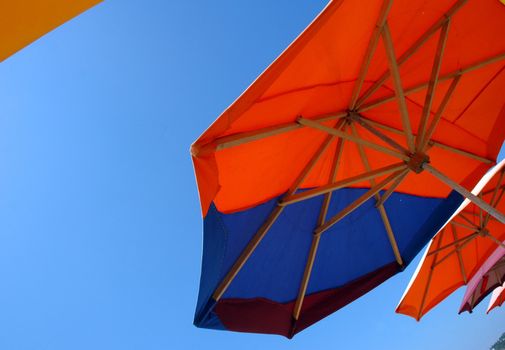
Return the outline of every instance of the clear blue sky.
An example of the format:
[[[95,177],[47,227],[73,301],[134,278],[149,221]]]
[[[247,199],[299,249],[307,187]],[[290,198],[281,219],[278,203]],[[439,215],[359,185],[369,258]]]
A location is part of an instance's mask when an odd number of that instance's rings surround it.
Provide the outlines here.
[[[419,322],[393,312],[418,260],[402,273],[354,303],[298,335],[291,341],[278,336],[252,335],[196,329],[192,324],[200,271],[202,225],[189,148],[193,141],[311,21],[325,5],[325,0],[202,1],[128,1],[110,0],[74,19],[0,64],[0,350],[197,349],[404,349],[488,349],[505,329],[505,307],[485,317],[483,304],[472,314],[456,315],[463,291],[457,292]]]

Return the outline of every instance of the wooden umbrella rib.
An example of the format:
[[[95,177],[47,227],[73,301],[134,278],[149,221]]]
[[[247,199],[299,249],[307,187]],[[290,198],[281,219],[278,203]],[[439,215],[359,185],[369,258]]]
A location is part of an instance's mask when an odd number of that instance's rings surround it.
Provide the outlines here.
[[[416,319],[419,321],[421,317],[425,304],[428,291],[431,284],[432,276],[434,272],[434,270],[437,265],[438,253],[435,253],[429,272],[427,282],[424,289],[418,314]],[[445,232],[445,229],[442,229],[437,244],[437,249],[440,248],[441,243],[443,236]]]
[[[496,55],[482,60],[443,75],[439,76],[439,82],[445,81],[481,68],[485,66],[505,59],[505,51]],[[391,95],[383,97],[365,104],[358,109],[359,112],[363,112],[389,102],[394,101],[397,95],[391,94]],[[424,89],[429,85],[429,80],[424,82],[420,83],[404,89],[405,95],[408,95],[420,91]]]
[[[505,215],[501,213],[490,205],[476,196],[466,189],[445,175],[435,168],[430,165],[426,163],[422,167],[438,179],[468,199],[475,204],[475,205],[489,213],[499,221],[505,225]]]
[[[429,82],[419,128],[418,129],[416,140],[416,150],[418,151],[422,150],[423,141],[425,136],[426,125],[430,115],[431,109],[436,87],[438,82],[438,78],[447,39],[449,30],[450,20],[447,20],[442,27],[442,28],[437,46],[435,57]]]
[[[321,234],[325,232],[338,222],[344,218],[363,204],[381,190],[389,183],[401,175],[406,166],[403,168],[392,174],[365,193],[340,212],[334,216],[323,225],[319,226],[315,231],[316,233]]]
[[[461,249],[462,249],[468,245],[469,243],[473,241],[473,239],[477,237],[479,233],[475,233],[471,235],[466,237],[467,239],[461,243],[460,248]],[[457,252],[456,250],[453,250],[448,253],[441,259],[438,261],[437,262],[436,266],[437,266],[442,263],[454,254],[458,253]]]
[[[376,205],[378,207],[383,206],[384,204],[387,200],[402,182],[409,173],[410,169],[406,169],[401,176],[396,179],[382,195]]]
[[[402,170],[406,168],[404,161],[387,166],[362,174],[355,176],[326,185],[299,193],[293,194],[282,199],[279,203],[280,206],[285,206],[305,200],[346,187],[384,175],[392,173],[401,169]]]
[[[378,204],[382,199],[378,192],[375,197],[377,203],[376,206],[379,212],[391,246],[397,262],[400,266],[403,266],[403,260],[400,253],[397,242],[392,229],[386,210],[382,204]],[[366,171],[369,172],[371,171],[371,167],[368,158],[362,145],[358,145],[358,150],[364,166]],[[354,124],[351,124],[351,128],[353,136],[360,137],[356,128]],[[376,182],[373,178],[369,180],[372,187],[376,186]],[[401,181],[405,177],[399,176],[394,183]],[[404,172],[405,173],[409,172],[407,168]]]
[[[338,130],[333,129],[312,120],[303,118],[299,118],[298,122],[303,125],[320,130],[345,139],[368,147],[380,152],[396,157],[405,161],[409,160],[408,156],[399,152],[363,139],[354,137]]]
[[[321,235],[313,235],[311,246],[304,271],[298,294],[293,311],[293,318],[296,322],[299,318],[302,306],[312,271],[320,240]],[[340,138],[337,143],[334,160],[332,166],[332,171],[329,177],[329,183],[333,182],[336,176],[342,153],[344,140]],[[318,219],[318,226],[324,224],[331,199],[331,191],[325,195]],[[294,331],[295,324],[294,322],[292,331]],[[343,129],[345,132],[345,125]]]
[[[491,205],[496,208],[496,207],[500,201],[504,193],[505,189],[505,188],[502,189],[500,195],[496,197],[502,184],[505,173],[505,169],[501,169],[499,177],[497,183],[492,195],[490,202]],[[490,215],[488,212],[483,222],[483,226],[486,227],[490,219]],[[482,191],[481,194],[483,194]]]
[[[366,51],[363,62],[361,65],[358,77],[353,89],[351,100],[349,107],[350,110],[354,109],[358,98],[366,75],[372,59],[377,47],[383,27],[388,15],[392,5],[393,1],[391,0],[384,0],[382,4],[381,10],[368,45]]]
[[[465,269],[462,256],[461,253],[461,249],[459,243],[457,243],[455,248],[457,252],[458,260],[460,268],[460,271],[465,285],[468,283]],[[455,226],[451,224],[451,228],[454,240],[458,240],[458,238],[457,231]]]
[[[430,141],[437,126],[458,84],[461,78],[461,75],[457,75],[452,81],[448,89],[444,95],[443,99],[438,108],[430,124],[421,144],[420,149],[425,152],[429,141]]]
[[[453,224],[460,227],[470,230],[474,230],[479,228],[477,227],[475,227],[469,226],[465,224],[455,221],[455,219],[453,219]]]
[[[466,242],[466,241],[475,237],[479,235],[478,234],[477,232],[474,232],[464,237],[457,239],[450,243],[436,249],[432,251],[428,252],[427,256],[430,256],[448,248],[454,247],[455,246],[460,244],[458,243]]]
[[[364,117],[360,115],[352,112],[349,116],[350,119],[357,122],[359,124],[364,128],[377,137],[394,148],[395,148],[400,152],[408,156],[410,152],[401,145],[383,133],[372,126]]]
[[[221,137],[214,140],[213,141],[201,146],[194,146],[190,149],[193,156],[202,156],[215,151],[219,151],[244,144],[260,140],[266,138],[293,131],[304,127],[295,121],[267,127],[256,130],[239,133]],[[333,120],[337,120],[346,117],[348,113],[347,111],[341,111],[335,113],[325,114],[314,117],[313,120],[320,122],[325,122]]]
[[[408,148],[412,154],[414,151],[414,141],[406,103],[404,90],[402,84],[398,65],[396,59],[393,42],[389,28],[387,23],[383,26],[382,35],[387,56],[394,87],[396,98],[398,105],[404,130],[406,136]]]
[[[398,65],[400,66],[404,63],[423,46],[423,44],[443,26],[468,0],[459,0],[445,13],[429,28],[398,58]],[[358,100],[357,104],[358,108],[371,96],[379,89],[390,76],[390,72],[386,71]]]
[[[484,236],[490,239],[499,246],[503,248],[505,248],[505,244],[489,233]]]
[[[284,207],[277,205],[272,211],[266,220],[249,242],[238,258],[218,286],[213,294],[213,298],[216,302],[220,299],[236,276],[241,269],[245,264],[269,230],[283,211]],[[286,193],[285,197],[289,196],[296,192],[296,191],[322,155],[334,139],[334,135],[328,135],[314,155],[308,162],[297,178],[292,186]],[[342,120],[337,123],[337,128],[342,127],[345,121]]]

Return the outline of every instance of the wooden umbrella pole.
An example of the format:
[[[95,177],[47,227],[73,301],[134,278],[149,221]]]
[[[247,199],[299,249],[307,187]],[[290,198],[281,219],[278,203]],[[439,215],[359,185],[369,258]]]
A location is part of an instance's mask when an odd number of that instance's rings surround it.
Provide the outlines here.
[[[354,86],[352,94],[351,101],[349,105],[349,109],[353,110],[355,106],[360,93],[366,75],[372,59],[377,47],[384,24],[385,23],[393,2],[392,0],[384,0],[381,8],[379,16],[371,37],[365,54],[363,63],[361,65],[359,73],[358,78]]]
[[[500,194],[497,198],[497,195],[499,191],[499,189],[502,184],[505,173],[505,169],[501,169],[499,177],[497,183],[492,195],[490,202],[491,205],[496,208],[496,207],[500,201],[504,193],[505,189],[505,188],[502,189]],[[483,223],[483,226],[487,226],[488,223],[490,219],[490,215],[491,214],[487,213]]]
[[[423,164],[423,168],[433,175],[441,181],[468,199],[480,208],[484,210],[490,214],[503,224],[505,224],[505,215],[504,215],[487,203],[479,198],[463,187],[427,163]]]
[[[241,269],[255,250],[265,235],[269,230],[283,211],[284,207],[277,205],[270,214],[266,220],[247,245],[226,275],[220,283],[213,294],[213,298],[216,302],[220,299],[236,276]],[[314,155],[308,162],[291,187],[288,191],[285,196],[289,196],[295,193],[306,177],[334,139],[334,136],[328,135]],[[341,128],[345,122],[345,120],[340,120],[337,124],[337,128]]]
[[[461,68],[449,73],[442,75],[438,78],[439,82],[455,78],[455,77],[481,68],[488,65],[505,59],[505,53],[501,53],[496,55],[471,64],[468,66]],[[383,97],[365,104],[358,108],[358,112],[363,112],[389,102],[394,101],[397,95],[392,95],[387,96]],[[413,93],[418,92],[424,89],[429,85],[429,80],[404,89],[405,96]]]
[[[427,122],[431,112],[431,109],[436,87],[438,82],[438,78],[448,35],[450,22],[449,18],[444,24],[441,31],[432,68],[432,69],[424,104],[420,123],[418,129],[416,140],[416,151],[422,151],[422,146],[424,142],[425,133]]]
[[[404,131],[407,141],[408,148],[411,153],[414,153],[415,149],[410,120],[406,103],[404,91],[397,62],[392,39],[388,24],[386,23],[383,28],[382,35],[387,56],[394,87],[396,97]]]
[[[461,253],[461,249],[459,243],[460,242],[458,242],[455,247],[457,253],[459,265],[460,266],[460,270],[465,286],[468,282],[467,280],[466,271],[464,266],[463,259]],[[454,240],[457,241],[458,239],[457,230],[455,226],[451,223],[451,228]]]
[[[363,204],[386,186],[392,181],[399,177],[407,167],[405,164],[403,168],[392,174],[365,193],[357,199],[344,209],[334,216],[323,225],[317,227],[315,231],[317,234],[321,234],[325,232],[337,223],[355,210]]]
[[[295,321],[299,320],[300,313],[312,271],[320,240],[321,235],[313,235],[311,246],[305,267],[297,298],[294,307],[292,316]],[[330,183],[334,181],[336,176],[342,153],[344,140],[340,138],[337,143],[334,160],[332,166],[332,171],[329,177],[329,181]],[[325,194],[318,219],[318,226],[324,224],[331,199],[331,192]],[[294,322],[292,332],[296,324]],[[345,127],[343,129],[345,132]]]
[[[279,203],[280,206],[285,206],[305,200],[330,192],[332,192],[338,189],[350,186],[354,184],[369,180],[369,179],[392,173],[401,169],[407,168],[404,162],[400,162],[359,175],[316,188],[284,197]]]
[[[376,200],[376,206],[383,222],[384,227],[386,231],[389,241],[397,262],[401,266],[403,266],[403,260],[400,253],[397,242],[390,223],[386,210],[382,204],[380,204],[382,199],[378,192],[374,196]],[[364,167],[367,172],[371,172],[371,167],[368,158],[362,145],[358,145],[358,151]],[[351,128],[353,136],[360,137],[357,130],[355,125],[351,123]],[[373,178],[369,180],[372,187],[376,186],[376,182]],[[394,182],[393,184],[404,179],[404,176],[399,176]],[[405,173],[409,172],[407,168],[404,172]]]
[[[406,155],[391,149],[374,143],[363,139],[354,137],[346,133],[333,129],[322,124],[309,119],[299,118],[298,122],[303,125],[317,129],[345,139],[365,146],[376,150],[383,153],[396,157],[405,161],[408,161],[410,158]]]
[[[412,44],[398,59],[398,65],[400,66],[408,60],[413,54],[417,52],[428,39],[433,35],[448,21],[450,17],[454,15],[468,0],[459,0],[445,13]],[[390,71],[387,71],[358,99],[357,106],[359,109],[363,103],[379,89],[390,76]]]
[[[438,253],[435,253],[429,272],[427,282],[424,289],[421,301],[420,308],[419,308],[417,317],[416,318],[418,322],[422,316],[422,312],[425,304],[428,291],[431,284],[432,277],[434,270],[437,265]],[[445,229],[442,229],[437,244],[437,249],[440,248],[441,243],[443,236],[445,233]]]
[[[420,148],[425,153],[428,146],[428,142],[430,141],[433,134],[444,112],[446,107],[452,96],[461,78],[461,75],[457,75],[452,81],[448,89],[444,95],[443,99],[438,108],[423,139],[421,143]]]

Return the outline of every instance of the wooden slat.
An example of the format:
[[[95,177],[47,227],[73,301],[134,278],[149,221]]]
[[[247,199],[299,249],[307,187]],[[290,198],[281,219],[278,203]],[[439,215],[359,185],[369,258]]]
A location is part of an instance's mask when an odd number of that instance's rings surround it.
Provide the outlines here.
[[[500,187],[502,184],[504,177],[505,173],[505,169],[501,169],[499,177],[497,183],[492,195],[490,202],[491,205],[496,208],[499,203],[500,202],[505,190],[505,188],[503,188],[499,196],[497,197]],[[490,218],[490,214],[488,212],[485,217],[483,222],[484,228],[489,222]]]
[[[283,211],[284,207],[280,206],[276,206],[272,211],[266,220],[247,245],[226,275],[220,283],[213,294],[213,298],[216,302],[220,299],[236,276],[241,269],[255,250],[266,234]],[[334,139],[334,136],[328,135],[313,156],[307,163],[304,168],[298,176],[291,187],[284,196],[287,197],[295,193],[306,177]],[[337,128],[342,127],[345,121],[341,120],[337,125]]]
[[[312,120],[303,118],[299,118],[298,122],[303,125],[314,128],[345,139],[365,146],[386,154],[396,157],[405,161],[409,161],[409,157],[406,155],[391,149],[360,138],[354,137],[350,135],[345,133],[328,127]]]
[[[381,190],[389,183],[397,178],[403,171],[406,167],[398,171],[392,174],[365,193],[340,212],[334,216],[323,225],[319,226],[315,231],[316,233],[321,234],[325,232],[334,225],[341,220],[351,213],[363,204]]]
[[[391,246],[397,262],[400,266],[403,266],[403,260],[400,253],[397,242],[390,223],[386,210],[382,204],[378,204],[376,206],[379,212]],[[358,150],[364,167],[367,172],[371,172],[371,167],[368,158],[362,145],[358,145]],[[353,136],[360,137],[356,128],[354,124],[351,124],[351,128]],[[378,193],[374,196],[377,203],[381,202],[381,197]],[[376,182],[373,178],[369,180],[372,187],[376,186]],[[395,181],[396,182],[404,178],[403,176],[399,176]],[[408,172],[408,170],[404,170],[404,172]]]
[[[459,0],[445,13],[429,28],[398,58],[398,65],[400,66],[404,63],[424,45],[429,39],[433,35],[449,20],[449,18],[462,8],[462,6],[469,0]],[[379,89],[390,76],[390,72],[387,71],[381,75],[381,76],[359,99],[357,103],[358,108],[371,96]]]
[[[348,109],[353,110],[356,104],[358,98],[361,91],[362,86],[370,64],[377,47],[383,27],[388,15],[392,5],[393,1],[391,0],[384,0],[382,4],[381,10],[368,45],[364,58],[363,62],[361,65],[357,80],[354,86],[350,104]]]
[[[461,75],[457,75],[452,81],[448,89],[444,95],[443,99],[438,108],[423,139],[422,143],[420,147],[422,153],[426,152],[427,145],[431,138],[450,100],[461,78]]]
[[[435,90],[438,82],[438,78],[442,61],[442,59],[447,39],[449,30],[450,20],[447,20],[442,28],[437,46],[435,57],[429,82],[422,114],[420,123],[417,134],[416,141],[416,150],[421,152],[425,133],[426,127],[429,116],[430,116],[433,99],[435,94]]]
[[[461,253],[461,249],[459,244],[460,243],[456,244],[455,248],[457,252],[458,260],[460,268],[460,271],[465,285],[468,283],[465,269],[463,259]],[[457,241],[458,239],[457,231],[456,227],[452,224],[451,223],[451,228],[454,240]]]
[[[405,163],[402,162],[377,169],[370,172],[351,177],[337,182],[294,194],[285,198],[279,202],[279,206],[285,206],[315,197],[342,188],[350,186],[357,183],[388,174],[392,173],[401,169],[405,169],[406,167]]]
[[[404,132],[406,136],[408,148],[411,153],[414,153],[415,148],[414,145],[414,141],[407,107],[405,97],[403,86],[401,80],[399,69],[396,59],[393,42],[389,28],[387,23],[383,26],[382,35],[388,60],[390,70],[393,82],[397,102],[401,117]]]
[[[452,79],[456,77],[470,72],[505,59],[505,52],[493,56],[476,62],[465,67],[461,68],[449,73],[439,76],[439,82]],[[358,109],[358,112],[363,112],[395,100],[396,95],[392,94],[391,95],[380,98],[363,105]],[[424,89],[429,85],[429,80],[404,89],[405,96],[413,93],[418,92]]]

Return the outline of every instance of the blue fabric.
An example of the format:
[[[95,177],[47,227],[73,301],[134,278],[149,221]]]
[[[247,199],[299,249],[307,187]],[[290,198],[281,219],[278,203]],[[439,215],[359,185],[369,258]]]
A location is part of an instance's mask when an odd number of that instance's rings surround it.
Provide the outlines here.
[[[288,302],[296,299],[323,198],[320,196],[286,207],[224,294],[223,298],[253,298],[262,297],[278,302]],[[357,278],[395,261],[394,255],[373,197],[322,235],[307,293],[313,293],[342,286]],[[201,283],[197,312],[201,314],[213,291],[275,206],[279,197],[253,208],[231,214],[221,214],[213,205],[204,221],[204,252]],[[463,200],[459,194],[453,193],[446,199],[420,197],[398,193],[393,193],[386,203],[385,207],[403,259],[408,264],[450,216]],[[333,216],[369,189],[348,188],[333,193],[327,218]]]

